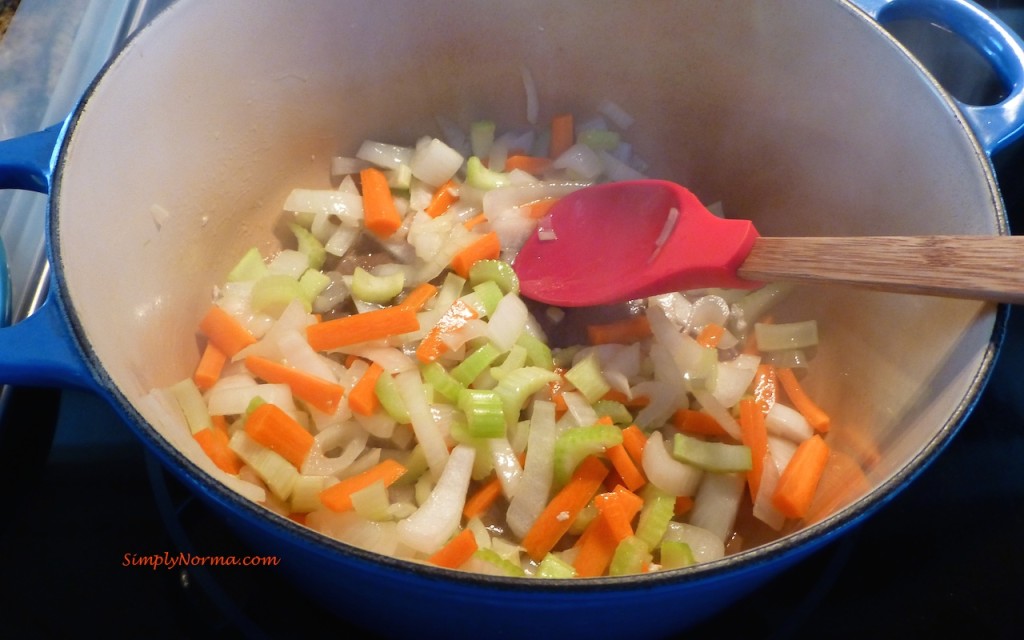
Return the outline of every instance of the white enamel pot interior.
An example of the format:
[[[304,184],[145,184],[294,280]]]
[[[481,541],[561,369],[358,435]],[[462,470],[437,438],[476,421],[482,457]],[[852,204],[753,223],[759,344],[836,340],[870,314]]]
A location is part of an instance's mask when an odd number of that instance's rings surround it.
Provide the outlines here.
[[[1005,234],[1002,205],[986,155],[950,100],[874,22],[850,4],[817,0],[770,2],[671,1],[632,3],[449,0],[443,1],[182,1],[157,18],[106,69],[70,122],[55,178],[49,241],[60,301],[98,383],[149,447],[262,551],[284,556],[283,569],[346,617],[396,636],[424,626],[464,633],[448,613],[456,606],[463,621],[507,614],[493,635],[511,637],[535,631],[668,634],[713,613],[879,507],[938,453],[968,412],[991,366],[1000,333],[1002,311],[990,304],[836,289],[803,288],[795,297],[793,316],[817,318],[822,335],[808,386],[833,417],[832,445],[865,462],[870,487],[829,518],[773,542],[706,567],[640,577],[538,585],[460,575],[381,558],[323,538],[240,499],[211,475],[187,434],[171,433],[138,403],[144,393],[187,377],[198,360],[196,325],[210,303],[212,288],[249,246],[276,249],[282,199],[292,187],[327,187],[330,155],[353,152],[364,138],[407,144],[426,132],[438,134],[436,115],[464,124],[487,117],[506,127],[526,124],[521,68],[529,68],[539,89],[541,120],[561,111],[592,112],[603,98],[613,100],[636,118],[627,138],[652,167],[651,175],[687,184],[706,202],[721,201],[730,216],[752,218],[763,235]],[[410,615],[381,615],[373,591],[411,603]],[[866,439],[877,443],[877,456],[857,444]]]

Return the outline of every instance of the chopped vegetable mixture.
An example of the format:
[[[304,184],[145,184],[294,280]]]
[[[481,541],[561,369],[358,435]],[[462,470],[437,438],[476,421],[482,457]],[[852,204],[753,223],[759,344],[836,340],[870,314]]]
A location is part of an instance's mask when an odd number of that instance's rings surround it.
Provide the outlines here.
[[[582,122],[559,114],[547,126],[500,134],[493,122],[475,122],[465,132],[444,121],[444,139],[428,136],[407,147],[367,140],[352,156],[332,159],[336,189],[295,189],[283,204],[295,243],[271,256],[251,248],[230,272],[198,326],[204,348],[193,376],[150,396],[186,427],[226,481],[268,508],[332,537],[376,552],[458,570],[539,578],[613,576],[678,568],[717,559],[743,545],[736,522],[745,518],[777,532],[811,514],[817,488],[830,459],[829,417],[800,386],[819,336],[816,321],[773,322],[768,315],[790,290],[775,284],[752,291],[678,292],[632,303],[617,315],[587,323],[574,344],[552,344],[547,333],[565,320],[566,310],[539,307],[519,297],[511,259],[560,196],[593,182],[640,178],[646,168],[623,139],[624,111],[607,102],[598,116]]]

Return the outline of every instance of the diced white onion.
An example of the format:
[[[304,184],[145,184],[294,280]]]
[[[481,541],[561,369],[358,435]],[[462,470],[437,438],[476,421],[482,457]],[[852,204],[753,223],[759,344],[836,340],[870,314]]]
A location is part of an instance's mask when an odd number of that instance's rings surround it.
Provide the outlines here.
[[[586,180],[594,180],[601,175],[604,169],[604,164],[600,156],[590,147],[582,143],[578,143],[573,145],[552,161],[552,168],[567,170],[570,174]]]
[[[512,348],[525,328],[529,314],[527,307],[521,298],[514,294],[507,294],[499,302],[488,323],[488,339],[501,351],[506,351]]]
[[[413,176],[427,184],[436,187],[443,184],[453,177],[462,166],[464,160],[463,155],[437,138],[432,138],[424,144],[418,145],[411,158],[410,165]]]
[[[285,201],[283,209],[290,212],[301,213],[320,214],[333,217],[343,225],[352,226],[359,226],[363,219],[363,210],[362,199],[359,194],[341,190],[331,190],[293,189]]]
[[[765,426],[769,433],[785,438],[793,442],[798,443],[811,437],[814,433],[813,428],[802,414],[796,410],[786,405],[776,401],[765,415]]]
[[[475,458],[475,449],[466,445],[457,445],[452,451],[437,482],[426,501],[412,515],[398,523],[398,535],[401,542],[407,546],[422,553],[430,554],[438,550],[459,527]]]
[[[523,474],[516,491],[510,502],[507,513],[507,521],[510,528],[520,539],[530,529],[547,503],[553,476],[553,453],[556,436],[555,405],[547,401],[535,401],[530,422],[528,445],[530,455],[526,457]]]
[[[694,503],[689,515],[690,524],[706,529],[722,540],[726,540],[731,536],[745,486],[745,475],[736,473],[705,473],[694,498]]]
[[[356,154],[356,158],[363,160],[385,169],[396,169],[404,165],[409,165],[413,154],[413,149],[407,147],[394,145],[370,140],[366,140],[361,145]]]

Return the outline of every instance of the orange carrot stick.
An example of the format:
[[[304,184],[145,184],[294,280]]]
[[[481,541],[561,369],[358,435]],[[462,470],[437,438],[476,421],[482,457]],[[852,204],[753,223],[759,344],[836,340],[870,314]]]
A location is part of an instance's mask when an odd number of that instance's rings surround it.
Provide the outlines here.
[[[550,501],[522,540],[522,546],[533,560],[540,562],[569,529],[582,510],[590,501],[599,488],[608,472],[607,468],[596,456],[588,456],[576,469],[569,481]]]
[[[449,349],[444,341],[444,336],[458,330],[471,320],[478,317],[478,313],[471,307],[466,304],[461,300],[456,300],[442,316],[421,341],[416,350],[417,359],[425,365],[435,361]]]
[[[232,357],[243,348],[256,342],[256,338],[237,320],[222,308],[214,305],[209,310],[199,324],[199,331],[218,347],[228,358]]]
[[[854,457],[832,448],[810,507],[804,517],[808,523],[818,522],[828,516],[837,509],[866,493],[870,488],[870,484],[861,466]]]
[[[717,323],[709,322],[702,329],[695,340],[702,346],[708,348],[713,348],[717,347],[725,333],[725,328]]]
[[[193,375],[193,379],[197,386],[201,390],[207,390],[219,379],[224,366],[227,360],[227,356],[210,340],[205,346],[203,353]]]
[[[228,444],[229,439],[226,433],[216,428],[206,428],[194,434],[194,438],[206,454],[215,465],[227,473],[237,476],[242,466],[242,462]]]
[[[365,416],[373,414],[380,404],[376,391],[376,383],[383,372],[383,368],[378,363],[374,362],[369,367],[366,372],[353,387],[349,394],[348,401],[349,406],[353,412]]]
[[[431,218],[435,218],[446,212],[458,199],[457,193],[458,185],[452,180],[450,180],[436,189],[425,211]]]
[[[788,368],[778,368],[776,374],[781,385],[794,406],[808,421],[815,430],[822,433],[828,432],[830,425],[830,418],[806,393],[798,381],[792,370]]]
[[[255,376],[269,383],[288,385],[294,395],[324,413],[335,414],[345,394],[345,388],[338,384],[319,377],[260,356],[250,356],[245,358],[245,365]]]
[[[619,444],[606,449],[606,455],[609,460],[627,488],[631,491],[635,491],[642,487],[647,482],[642,471],[633,460],[627,450],[624,444]]]
[[[487,222],[488,218],[486,214],[480,213],[473,217],[463,223],[463,226],[468,230],[472,230],[479,225]]]
[[[544,173],[551,167],[552,159],[543,157],[518,154],[507,155],[505,166],[505,171],[511,171],[515,169],[521,170],[536,176],[540,176]]]
[[[321,492],[320,498],[325,507],[337,512],[342,512],[354,508],[351,499],[352,494],[377,482],[383,483],[385,487],[388,487],[401,477],[406,471],[405,467],[393,459],[385,459],[374,466],[358,474],[344,479]]]
[[[278,407],[270,403],[264,403],[257,407],[245,420],[245,431],[253,440],[279,454],[297,468],[301,467],[303,462],[314,443],[314,438],[301,424]]]
[[[618,542],[633,534],[632,521],[643,506],[643,499],[620,485],[616,487],[613,491],[599,494],[594,498],[594,502],[600,514],[607,520],[610,530]]]
[[[223,415],[211,415],[211,422],[214,429],[219,431],[226,436],[228,435],[228,424],[227,417]]]
[[[470,529],[464,529],[456,535],[439,550],[427,560],[437,566],[454,569],[459,567],[469,560],[478,548],[477,540]]]
[[[694,499],[689,496],[678,496],[675,501],[674,510],[674,514],[677,516],[681,516],[689,512],[692,508],[694,504]]]
[[[478,516],[485,512],[497,499],[502,493],[502,486],[499,478],[496,476],[484,484],[475,492],[467,498],[463,510],[463,514],[466,519],[470,519]]]
[[[675,412],[672,417],[672,421],[675,428],[681,432],[696,435],[705,435],[717,437],[731,437],[711,415],[701,410],[685,409],[680,409]]]
[[[360,172],[362,188],[364,215],[364,227],[379,237],[388,238],[401,226],[402,220],[397,211],[385,174],[376,168],[367,168]]]
[[[639,341],[652,335],[650,326],[646,316],[638,315],[617,322],[587,326],[587,333],[590,344],[594,345],[614,343],[619,344],[628,344]]]
[[[777,398],[778,386],[778,381],[774,365],[763,363],[757,367],[754,379],[752,383],[752,393],[763,413],[767,413],[774,404]]]
[[[595,577],[603,575],[607,571],[615,552],[618,541],[606,518],[599,514],[588,525],[576,543],[577,554],[573,564],[577,577]]]
[[[605,394],[601,399],[619,402],[629,408],[642,408],[648,406],[650,402],[650,397],[643,395],[638,395],[629,397],[624,393],[618,390],[612,389]]]
[[[787,518],[802,519],[808,511],[829,458],[829,448],[820,435],[816,434],[800,444],[780,476],[776,489],[772,497],[772,505]]]
[[[450,265],[457,274],[464,278],[468,278],[470,268],[479,260],[500,258],[501,245],[497,233],[492,231],[482,236],[456,254],[452,259]]]
[[[573,145],[575,139],[574,128],[574,120],[571,113],[555,115],[552,119],[551,124],[550,151],[549,155],[553,159],[558,157]]]
[[[622,446],[625,448],[635,465],[642,465],[643,453],[647,440],[647,436],[643,433],[641,429],[635,425],[630,425],[622,430],[623,440]]]
[[[308,326],[306,330],[307,339],[313,350],[326,351],[357,343],[386,338],[419,330],[419,321],[415,310],[402,304],[329,320]]]
[[[555,197],[549,197],[534,202],[528,205],[526,213],[527,217],[538,220],[547,215],[551,208],[559,199]]]
[[[426,304],[437,293],[438,289],[435,285],[428,282],[419,285],[414,289],[408,293],[406,297],[399,303],[399,305],[419,312]]]
[[[755,400],[750,398],[744,398],[739,402],[740,416],[741,442],[750,448],[752,461],[751,469],[747,473],[747,481],[752,501],[756,499],[760,486],[766,457],[768,453],[767,434],[764,418],[764,414]]]

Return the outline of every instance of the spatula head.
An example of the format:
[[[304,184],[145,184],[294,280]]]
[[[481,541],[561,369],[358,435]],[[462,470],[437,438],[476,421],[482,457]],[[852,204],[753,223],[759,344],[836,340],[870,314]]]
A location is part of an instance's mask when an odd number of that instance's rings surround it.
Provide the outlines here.
[[[759,284],[736,277],[736,271],[750,251],[757,234],[751,222],[744,220],[724,220],[710,213],[690,191],[674,183],[657,179],[608,183],[584,188],[560,199],[524,245],[514,263],[523,296],[548,304],[570,307],[610,304],[680,290],[713,287],[749,288]]]

